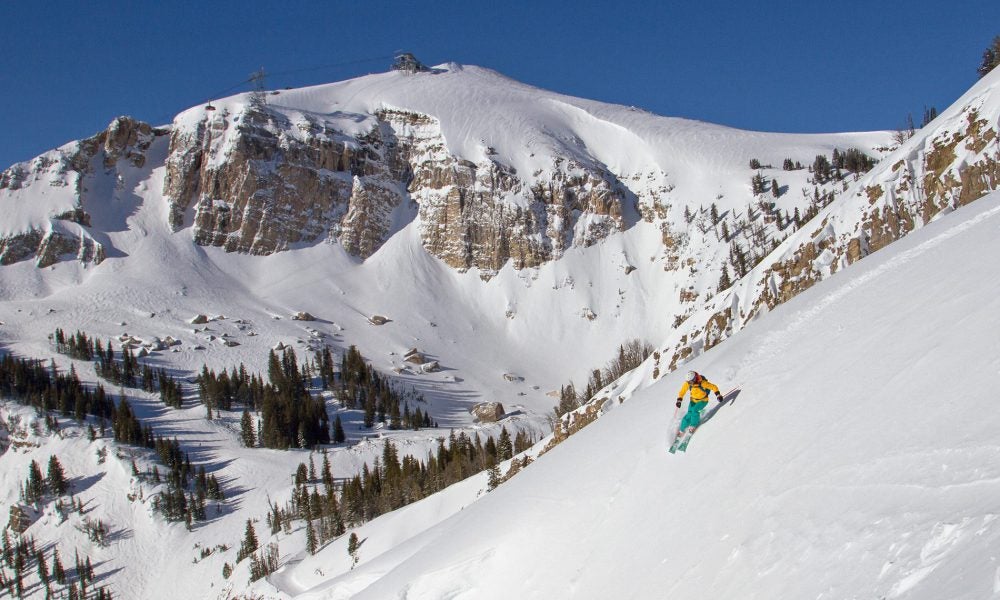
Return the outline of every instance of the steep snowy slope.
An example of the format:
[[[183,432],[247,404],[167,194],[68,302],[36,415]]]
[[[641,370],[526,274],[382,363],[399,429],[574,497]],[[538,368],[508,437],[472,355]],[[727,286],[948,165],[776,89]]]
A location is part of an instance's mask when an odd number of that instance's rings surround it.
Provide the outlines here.
[[[654,598],[838,598],[981,599],[1000,595],[1000,505],[999,415],[992,394],[1000,368],[1000,342],[993,332],[1000,305],[1000,264],[970,258],[999,251],[1000,193],[960,209],[795,298],[689,364],[726,387],[740,384],[743,392],[698,431],[686,455],[666,454],[667,430],[679,376],[668,376],[651,385],[651,364],[614,392],[639,389],[603,418],[554,449],[525,472],[447,520],[389,552],[364,559],[358,567],[293,598]],[[343,544],[335,544],[325,564],[343,564]],[[375,521],[364,533],[374,544],[381,533]]]

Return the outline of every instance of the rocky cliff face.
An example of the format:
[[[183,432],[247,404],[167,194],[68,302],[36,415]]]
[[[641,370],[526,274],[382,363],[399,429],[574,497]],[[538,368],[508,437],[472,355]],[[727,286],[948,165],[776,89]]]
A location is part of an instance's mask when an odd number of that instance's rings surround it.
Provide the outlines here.
[[[558,159],[547,172],[536,173],[533,185],[520,176],[515,169],[499,161],[493,151],[487,147],[485,159],[475,162],[448,155],[438,122],[430,116],[394,111],[381,111],[378,116],[394,132],[399,161],[405,163],[411,176],[407,189],[419,206],[422,239],[425,249],[451,266],[461,270],[475,267],[487,278],[510,260],[515,269],[535,266],[561,256],[566,249],[574,245],[588,246],[622,228],[622,204],[626,199],[623,186],[609,173]]]
[[[247,107],[236,113],[208,111],[195,127],[176,128],[171,137],[164,187],[174,230],[191,225],[196,244],[221,246],[228,251],[268,254],[289,248],[292,244],[330,240],[341,244],[350,253],[365,259],[379,249],[393,231],[395,212],[409,200],[417,204],[424,248],[456,269],[478,268],[487,278],[511,259],[515,268],[534,266],[557,257],[573,244],[590,245],[622,227],[623,188],[609,173],[589,171],[570,161],[553,165],[551,177],[531,185],[492,155],[477,163],[450,155],[436,118],[413,112],[386,109],[357,117],[371,125],[361,136],[342,133],[316,117],[300,113],[293,116],[260,105]]]
[[[997,140],[997,114],[983,117],[981,99],[962,107],[951,123],[936,127],[929,125],[929,131],[905,144],[901,150],[855,186],[855,206],[844,215],[832,214],[823,219],[807,241],[801,242],[791,255],[768,268],[763,275],[773,283],[772,292],[761,300],[772,307],[791,298],[826,276],[888,245],[929,222],[941,213],[969,203],[1000,187],[1000,145]]]
[[[92,137],[46,153],[29,162],[15,165],[0,174],[0,205],[6,205],[13,215],[14,226],[0,237],[0,266],[33,258],[39,268],[47,267],[68,256],[82,262],[98,264],[105,258],[106,249],[90,235],[91,217],[86,205],[107,200],[88,189],[88,184],[96,178],[114,181],[120,178],[119,168],[140,168],[144,166],[149,148],[155,138],[166,133],[128,117],[119,117],[112,122],[106,130]],[[35,194],[29,203],[21,196]]]
[[[171,135],[163,192],[170,205],[171,226],[176,230],[191,225],[196,243],[223,247],[227,251],[268,254],[289,248],[292,244],[314,242],[328,233],[341,241],[350,252],[365,258],[378,248],[386,232],[389,214],[402,200],[396,183],[404,174],[390,170],[378,127],[360,140],[334,131],[317,119],[305,117],[294,123],[284,114],[259,105],[234,114],[227,111],[208,112],[195,128],[176,128]]]
[[[758,313],[776,307],[834,273],[905,236],[941,214],[967,204],[1000,187],[1000,103],[993,88],[1000,88],[1000,80],[991,86],[982,83],[896,150],[845,191],[841,198],[808,223],[783,246],[762,261],[748,277],[698,311],[680,327],[662,352],[670,358],[668,370],[673,370],[687,358],[718,343],[750,321]]]

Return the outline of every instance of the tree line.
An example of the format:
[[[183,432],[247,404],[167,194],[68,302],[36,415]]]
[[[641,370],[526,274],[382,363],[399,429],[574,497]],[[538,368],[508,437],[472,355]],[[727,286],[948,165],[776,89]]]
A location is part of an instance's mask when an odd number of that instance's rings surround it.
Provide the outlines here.
[[[79,330],[74,334],[68,335],[59,327],[50,337],[57,352],[78,360],[95,361],[95,373],[101,378],[117,386],[139,388],[151,393],[159,392],[161,401],[174,408],[182,408],[182,389],[180,383],[168,374],[165,369],[154,370],[148,365],[141,365],[129,346],[124,345],[117,360],[113,345],[109,339],[106,346],[98,339],[93,338]]]
[[[242,363],[229,370],[214,371],[204,364],[197,378],[198,401],[206,407],[206,418],[211,419],[222,410],[229,411],[240,405],[245,413],[260,412],[260,420],[256,426],[249,414],[244,414],[241,424],[242,441],[247,447],[259,446],[279,449],[312,447],[347,440],[339,415],[332,426],[321,395],[313,395],[310,389],[332,390],[345,408],[364,410],[364,426],[371,429],[378,422],[386,423],[391,430],[436,426],[429,413],[414,405],[424,402],[420,395],[402,392],[386,377],[370,366],[355,346],[350,346],[341,359],[338,373],[329,347],[318,352],[314,361],[299,363],[294,349],[270,350],[267,361],[267,381],[259,374],[251,374]],[[97,376],[122,387],[139,387],[150,393],[159,392],[161,400],[168,406],[181,409],[183,401],[182,384],[163,369],[156,370],[140,363],[126,344],[117,355],[110,340],[105,344],[81,331],[68,335],[63,329],[56,329],[51,338],[57,352],[79,360],[94,360]]]
[[[20,404],[34,407],[42,411],[56,411],[84,423],[88,416],[96,418],[102,437],[109,422],[115,442],[151,449],[167,469],[166,479],[167,489],[154,498],[154,507],[167,518],[191,521],[205,518],[200,506],[198,489],[188,491],[190,478],[193,473],[189,457],[182,452],[176,438],[169,440],[155,434],[152,427],[141,422],[123,395],[116,406],[99,383],[93,390],[83,385],[72,366],[68,373],[60,373],[53,360],[47,369],[41,361],[23,358],[17,359],[8,353],[0,357],[0,394]],[[32,502],[42,499],[57,479],[43,479],[39,469],[29,469],[29,476],[25,483],[25,501]],[[155,465],[147,480],[160,482],[158,469]],[[90,439],[96,439],[97,431],[92,423],[87,423]],[[46,421],[52,427],[58,427],[57,421],[47,417]],[[87,339],[82,333],[76,340]]]
[[[113,596],[110,590],[102,586],[94,588],[95,572],[89,556],[82,560],[77,551],[72,571],[64,567],[57,545],[53,547],[48,559],[44,548],[38,548],[33,538],[29,536],[21,536],[13,541],[4,528],[0,545],[0,592],[5,592],[12,598],[24,598],[33,594],[32,588],[27,585],[25,578],[33,567],[38,579],[38,586],[43,589],[45,598],[65,598],[69,600],[111,600]]]
[[[617,355],[602,368],[593,369],[584,388],[578,392],[576,387],[572,381],[560,388],[559,401],[553,409],[554,417],[558,419],[567,413],[577,409],[588,401],[598,392],[607,385],[613,382],[626,373],[636,368],[653,353],[653,348],[649,343],[638,339],[632,339],[619,346]]]
[[[322,464],[317,470],[311,454],[308,465],[300,463],[293,475],[295,487],[291,499],[282,506],[274,502],[265,519],[272,535],[281,531],[290,532],[292,523],[297,520],[305,521],[307,552],[314,553],[325,543],[344,534],[348,526],[356,526],[433,494],[452,484],[483,471],[495,471],[498,464],[530,448],[535,441],[529,433],[519,431],[513,438],[503,426],[498,437],[488,436],[485,443],[477,433],[471,437],[464,432],[451,432],[448,438],[439,438],[436,450],[428,452],[426,460],[420,460],[408,455],[402,457],[391,439],[384,442],[381,455],[371,467],[366,463],[360,472],[339,484],[334,478],[326,452],[322,452]],[[255,561],[251,570],[261,576],[269,572],[269,564],[264,555],[254,554],[259,545],[252,523],[249,519],[236,562],[248,557]],[[491,488],[496,486],[499,476],[491,478]],[[232,568],[227,564],[224,569],[230,573]]]

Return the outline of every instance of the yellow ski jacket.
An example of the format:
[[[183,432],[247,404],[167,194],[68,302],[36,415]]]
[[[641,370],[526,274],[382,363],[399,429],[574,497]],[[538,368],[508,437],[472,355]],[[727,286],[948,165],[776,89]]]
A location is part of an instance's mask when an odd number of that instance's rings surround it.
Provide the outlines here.
[[[701,376],[694,382],[684,382],[678,394],[678,399],[683,399],[684,395],[690,391],[691,399],[693,403],[707,402],[709,398],[709,391],[719,393],[719,388],[714,384]]]

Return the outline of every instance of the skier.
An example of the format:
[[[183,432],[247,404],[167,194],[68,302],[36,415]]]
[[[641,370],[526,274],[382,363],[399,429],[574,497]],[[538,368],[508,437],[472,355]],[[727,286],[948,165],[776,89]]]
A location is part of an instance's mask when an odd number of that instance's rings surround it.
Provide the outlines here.
[[[676,407],[680,408],[685,394],[690,392],[691,399],[688,410],[682,419],[678,432],[682,434],[687,431],[689,435],[701,424],[702,413],[708,404],[710,390],[715,393],[717,401],[722,402],[723,398],[717,386],[695,371],[687,371],[685,382],[680,389],[676,403]]]

